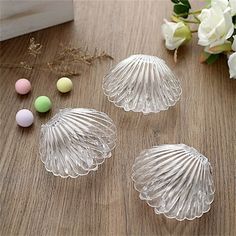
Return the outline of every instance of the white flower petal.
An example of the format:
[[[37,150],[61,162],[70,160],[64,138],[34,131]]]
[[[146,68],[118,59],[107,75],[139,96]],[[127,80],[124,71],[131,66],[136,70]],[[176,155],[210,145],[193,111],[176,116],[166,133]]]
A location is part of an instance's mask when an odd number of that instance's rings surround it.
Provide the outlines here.
[[[231,9],[231,12],[232,16],[236,15],[236,0],[229,0],[230,5]]]
[[[236,52],[234,53],[229,56],[228,63],[230,75],[230,78],[232,78],[236,79]]]
[[[186,39],[185,37],[182,38],[174,36],[175,33],[179,28],[186,27],[184,23],[183,22],[173,23],[175,22],[170,22],[165,19],[164,20],[165,23],[162,26],[162,33],[164,37],[165,41],[165,45],[167,49],[172,50],[174,50],[178,48]]]
[[[234,40],[232,46],[232,50],[236,51],[236,36],[233,36]]]
[[[212,5],[214,6],[208,9],[203,9],[200,15],[199,14],[199,18],[201,22],[199,26],[198,33],[198,35],[199,39],[198,44],[204,46],[208,46],[212,47],[217,45],[224,44],[226,40],[230,38],[232,35],[234,31],[234,26],[232,21],[231,10],[228,6],[223,11],[222,8],[218,5]]]
[[[212,8],[213,7],[218,6],[216,7],[220,7],[220,9],[224,11],[228,6],[229,4],[228,0],[212,0],[211,3]]]

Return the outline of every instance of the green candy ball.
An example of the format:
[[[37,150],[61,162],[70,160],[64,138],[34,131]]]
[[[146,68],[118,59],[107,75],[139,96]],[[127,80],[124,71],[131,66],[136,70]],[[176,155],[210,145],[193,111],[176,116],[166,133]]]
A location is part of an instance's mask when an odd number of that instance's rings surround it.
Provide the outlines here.
[[[36,111],[41,112],[39,113],[43,113],[46,112],[50,110],[52,106],[51,100],[46,96],[40,96],[35,100],[34,104]]]

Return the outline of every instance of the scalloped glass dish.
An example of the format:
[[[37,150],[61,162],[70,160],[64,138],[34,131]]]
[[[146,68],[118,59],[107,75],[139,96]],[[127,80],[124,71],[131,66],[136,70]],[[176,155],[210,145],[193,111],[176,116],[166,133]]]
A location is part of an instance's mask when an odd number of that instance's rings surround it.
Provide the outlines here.
[[[153,148],[142,151],[136,159],[132,169],[132,178],[134,182],[135,189],[139,192],[139,196],[141,200],[145,200],[149,206],[153,207],[156,214],[163,214],[168,218],[174,218],[180,221],[187,219],[190,220],[201,217],[204,213],[210,211],[210,206],[214,199],[214,192],[215,192],[213,180],[211,172],[211,166],[206,157],[201,154],[195,149],[184,144],[174,144],[172,145],[166,145],[154,146]]]
[[[155,113],[166,110],[170,107],[175,105],[180,98],[182,91],[181,86],[179,81],[167,65],[164,60],[154,56],[144,55],[132,55],[118,64],[104,77],[103,86],[104,93],[108,98],[112,102],[118,107],[120,107],[127,111],[141,112],[145,114],[151,113]]]
[[[63,109],[58,113],[48,122],[44,125],[41,126],[40,139],[40,157],[45,166],[46,170],[53,173],[56,176],[60,176],[64,178],[69,177],[75,178],[79,176],[88,174],[91,171],[97,170],[98,166],[103,163],[105,159],[111,157],[111,151],[115,148],[116,136],[116,128],[112,120],[104,113],[91,109],[76,108],[74,109]]]

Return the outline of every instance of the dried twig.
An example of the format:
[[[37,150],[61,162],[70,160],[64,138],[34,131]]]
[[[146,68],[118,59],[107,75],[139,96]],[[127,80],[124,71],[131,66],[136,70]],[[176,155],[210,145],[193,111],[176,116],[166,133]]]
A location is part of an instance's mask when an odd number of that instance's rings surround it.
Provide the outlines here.
[[[37,55],[41,54],[42,47],[43,47],[40,43],[36,43],[34,38],[30,38],[30,41],[28,49],[29,54],[35,56],[33,57],[37,57]]]
[[[178,57],[178,49],[175,49],[174,54],[174,62],[177,63]]]
[[[70,75],[71,76],[80,75],[81,64],[92,65],[96,60],[105,59],[109,59],[114,60],[110,55],[103,51],[99,53],[97,48],[95,48],[94,52],[91,56],[88,51],[88,47],[86,45],[85,49],[79,48],[75,48],[61,45],[61,49],[59,53],[57,53],[53,60],[46,63],[38,64],[32,64],[26,61],[22,61],[18,64],[14,63],[15,64],[0,64],[0,68],[23,68],[27,70],[39,69],[44,70],[49,70],[53,73],[62,76]],[[41,54],[41,50],[43,46],[39,43],[35,43],[35,39],[31,37],[30,42],[28,49],[28,53],[36,57]]]
[[[21,61],[20,64],[21,67],[27,70],[32,70],[33,68],[34,67],[30,65],[26,62],[25,61]]]

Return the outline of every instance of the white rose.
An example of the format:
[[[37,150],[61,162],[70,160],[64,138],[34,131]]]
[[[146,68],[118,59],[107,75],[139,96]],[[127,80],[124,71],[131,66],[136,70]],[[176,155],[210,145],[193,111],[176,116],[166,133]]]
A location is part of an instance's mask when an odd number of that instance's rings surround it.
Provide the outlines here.
[[[212,0],[211,2],[211,6],[214,7],[216,6],[220,8],[224,11],[227,7],[230,7],[231,9],[231,14],[232,16],[236,15],[236,0]]]
[[[200,15],[199,14],[199,18],[201,22],[198,31],[199,42],[198,40],[199,45],[213,47],[219,45],[224,44],[227,39],[231,37],[234,31],[234,26],[232,20],[230,9],[231,8],[227,8],[223,11],[220,7],[214,6],[208,9],[203,9]]]
[[[232,46],[232,51],[233,49],[236,53],[236,36],[233,36],[234,40]]]
[[[212,8],[213,7],[218,6],[216,7],[222,8],[220,9],[224,11],[229,5],[229,1],[227,0],[212,0],[211,3]]]
[[[191,32],[188,26],[186,25],[182,22],[174,23],[175,22],[170,22],[165,19],[165,23],[162,26],[162,33],[165,39],[165,44],[166,48],[170,50],[174,50],[178,48],[178,47],[191,39]]]
[[[230,78],[232,78],[236,79],[236,52],[234,52],[234,53],[230,55],[228,60],[228,64],[230,71]]]
[[[231,12],[232,16],[236,15],[236,0],[229,0],[229,3],[231,8]]]

